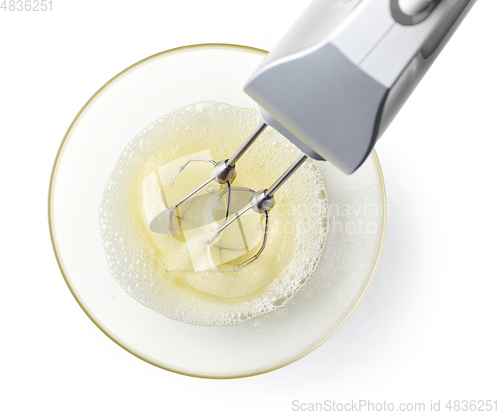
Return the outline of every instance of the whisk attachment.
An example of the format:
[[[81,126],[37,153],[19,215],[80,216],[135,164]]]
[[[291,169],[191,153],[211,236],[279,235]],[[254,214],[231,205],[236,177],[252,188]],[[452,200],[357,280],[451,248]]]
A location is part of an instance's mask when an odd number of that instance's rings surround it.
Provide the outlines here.
[[[170,234],[182,234],[187,232],[192,235],[191,230],[196,228],[205,229],[213,225],[217,226],[212,232],[206,241],[212,248],[218,248],[220,253],[225,252],[229,255],[230,260],[222,260],[218,263],[234,264],[235,260],[257,250],[253,256],[235,267],[237,269],[254,261],[261,255],[267,244],[269,228],[269,211],[274,205],[274,195],[279,189],[309,157],[303,153],[269,188],[255,192],[253,189],[231,186],[236,177],[236,170],[235,165],[265,129],[268,125],[262,120],[255,129],[230,158],[218,162],[204,158],[190,158],[179,168],[178,175],[191,163],[197,162],[213,164],[210,177],[175,204],[172,208],[168,208],[154,219],[150,225],[151,230],[157,233]],[[190,199],[212,182],[225,186],[222,191],[216,193],[210,192],[193,199],[185,209],[183,214],[177,213],[177,219],[173,219],[174,212],[178,211],[178,207]],[[221,234],[230,226],[237,222],[240,230],[230,231],[225,241],[238,237],[244,247],[238,248],[227,246]],[[254,230],[262,231],[262,223],[258,216],[254,218],[241,216],[250,211],[265,215],[262,239]],[[199,217],[193,218],[193,212],[203,212]]]
[[[194,158],[190,159],[180,168],[179,173],[187,167],[187,165],[193,162],[211,162],[214,166],[211,172],[211,177],[182,199],[170,210],[171,214],[183,203],[213,181],[215,181],[219,184],[227,184],[229,189],[228,200],[230,197],[230,185],[236,177],[236,172],[235,165],[236,163],[265,129],[268,125],[262,120],[255,129],[235,153],[228,159],[217,162],[213,160],[200,158]],[[227,205],[227,212],[229,212],[229,202]]]
[[[251,189],[241,188],[254,193],[253,194],[251,201],[230,219],[227,216],[223,223],[218,227],[213,236],[209,239],[208,243],[212,244],[228,226],[239,220],[242,215],[251,210],[256,212],[265,214],[265,222],[264,233],[261,246],[255,255],[243,263],[238,266],[241,267],[255,261],[262,253],[267,243],[269,226],[269,211],[274,205],[274,195],[279,189],[295,172],[308,158],[308,155],[302,154],[271,186],[269,189],[264,189],[256,192]]]

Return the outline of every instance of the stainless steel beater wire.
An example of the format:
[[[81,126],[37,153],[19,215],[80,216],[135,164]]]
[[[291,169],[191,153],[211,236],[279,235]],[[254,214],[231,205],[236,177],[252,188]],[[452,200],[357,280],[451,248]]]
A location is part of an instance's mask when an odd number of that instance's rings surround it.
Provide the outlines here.
[[[252,262],[258,258],[265,248],[266,246],[268,234],[269,219],[269,215],[268,211],[265,211],[266,218],[264,236],[263,242],[258,252],[251,258],[239,265],[238,266],[237,268],[240,268]]]
[[[282,175],[279,179],[277,179],[271,187],[264,193],[267,198],[271,198],[274,194],[293,174],[309,157],[303,153]],[[232,223],[249,210],[253,208],[252,204],[248,204],[244,209],[239,212],[228,222],[224,222],[222,226],[218,229],[216,233],[209,241],[211,244],[219,234]]]
[[[263,120],[261,122],[240,147],[233,155],[229,158],[227,163],[229,167],[233,167],[236,163],[248,149],[264,130],[268,126]]]
[[[212,181],[215,180],[215,177],[211,177],[210,179],[205,182],[193,191],[186,196],[174,206],[171,210],[171,212],[175,211],[176,208],[185,201],[200,190]]]
[[[174,214],[173,213],[177,207],[204,187],[208,184],[213,180],[216,178],[212,177],[186,196],[174,206],[171,210],[171,214]],[[215,161],[209,159],[199,158],[194,158],[189,160],[180,168],[179,173],[182,172],[185,167],[190,163],[194,161],[206,162],[210,162],[214,165],[216,165]],[[167,208],[168,210],[168,206],[166,206]]]
[[[227,183],[227,195],[228,193],[227,200],[226,213],[224,222],[228,220],[229,215],[230,211],[231,191],[231,185],[229,181]]]
[[[273,196],[276,192],[295,172],[308,158],[308,155],[303,154],[294,162],[280,178],[276,180],[270,188],[265,191],[265,195],[269,198]]]
[[[241,216],[249,210],[252,209],[252,205],[250,204],[247,206],[230,220],[229,221],[224,223],[217,231],[213,237],[207,242],[211,244],[221,232]]]
[[[209,240],[209,243],[212,243],[215,239],[222,231],[224,229],[231,223],[235,221],[234,220],[238,219],[239,221],[240,216],[247,211],[248,211],[248,207],[249,205],[246,206],[244,211],[240,212],[238,212],[234,218],[228,223],[227,222],[229,215],[229,202],[227,206],[227,207],[225,220],[223,222],[217,230],[216,234]],[[226,191],[230,192],[232,189],[237,190],[249,191],[250,192],[254,194],[256,192],[252,189],[247,188],[243,187],[231,187],[228,182],[228,188],[222,191],[221,196],[223,196],[226,192]]]
[[[251,134],[240,147],[231,157],[228,161],[228,166],[232,168],[235,164],[248,149],[251,145],[259,136],[263,132],[267,125],[263,120],[260,123]],[[181,204],[200,190],[213,180],[216,178],[212,177],[197,188],[185,197],[174,206],[171,210],[172,212]],[[181,172],[191,161],[207,161],[216,164],[213,160],[195,158],[190,160],[181,167]],[[228,209],[229,211],[229,204]]]
[[[217,163],[213,160],[202,158],[194,158],[190,159],[180,168],[179,173],[183,171],[187,166],[190,163],[195,161],[204,162],[208,162],[214,165],[215,166],[216,164]]]

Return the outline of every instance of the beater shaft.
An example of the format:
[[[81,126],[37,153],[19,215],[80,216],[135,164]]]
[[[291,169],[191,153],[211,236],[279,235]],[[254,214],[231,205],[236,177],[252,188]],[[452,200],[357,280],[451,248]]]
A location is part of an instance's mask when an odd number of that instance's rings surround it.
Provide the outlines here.
[[[265,129],[268,125],[262,120],[260,123],[239,148],[227,161],[227,165],[232,168],[236,163],[243,155],[253,143]]]
[[[281,177],[274,182],[270,188],[265,191],[266,196],[272,197],[279,188],[292,176],[295,172],[309,157],[305,154],[304,154],[298,158],[287,170],[287,171],[283,173]]]

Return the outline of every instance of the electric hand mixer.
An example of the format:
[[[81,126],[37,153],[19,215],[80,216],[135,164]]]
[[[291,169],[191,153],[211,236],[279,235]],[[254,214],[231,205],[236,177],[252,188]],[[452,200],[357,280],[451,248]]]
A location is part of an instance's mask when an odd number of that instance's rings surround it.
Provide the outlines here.
[[[262,121],[236,152],[230,158],[218,162],[202,159],[191,159],[181,169],[191,162],[199,161],[214,163],[211,177],[190,193],[169,210],[171,216],[176,209],[212,181],[227,185],[226,212],[224,220],[207,243],[212,243],[224,230],[250,209],[266,215],[265,229],[261,247],[255,255],[240,266],[256,260],[265,247],[269,220],[268,211],[273,207],[275,191],[310,157],[317,160],[327,160],[349,175],[359,168],[372,150],[376,142],[386,129],[475,2],[475,0],[314,0],[291,29],[269,54],[244,87],[245,92],[258,103]],[[272,126],[304,152],[276,182],[268,188],[253,193],[249,203],[230,218],[231,186],[236,174],[235,165],[267,126]],[[169,225],[163,233],[175,233],[173,227]]]

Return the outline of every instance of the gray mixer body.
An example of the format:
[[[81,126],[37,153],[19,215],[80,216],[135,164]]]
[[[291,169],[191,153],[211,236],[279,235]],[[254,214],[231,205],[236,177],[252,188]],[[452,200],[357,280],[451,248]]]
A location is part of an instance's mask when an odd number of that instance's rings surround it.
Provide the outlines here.
[[[381,136],[427,71],[476,0],[315,0],[291,29],[266,58],[244,87],[245,92],[258,103],[261,115],[265,122],[280,132],[310,157],[331,162],[348,174],[354,172],[366,159]]]

